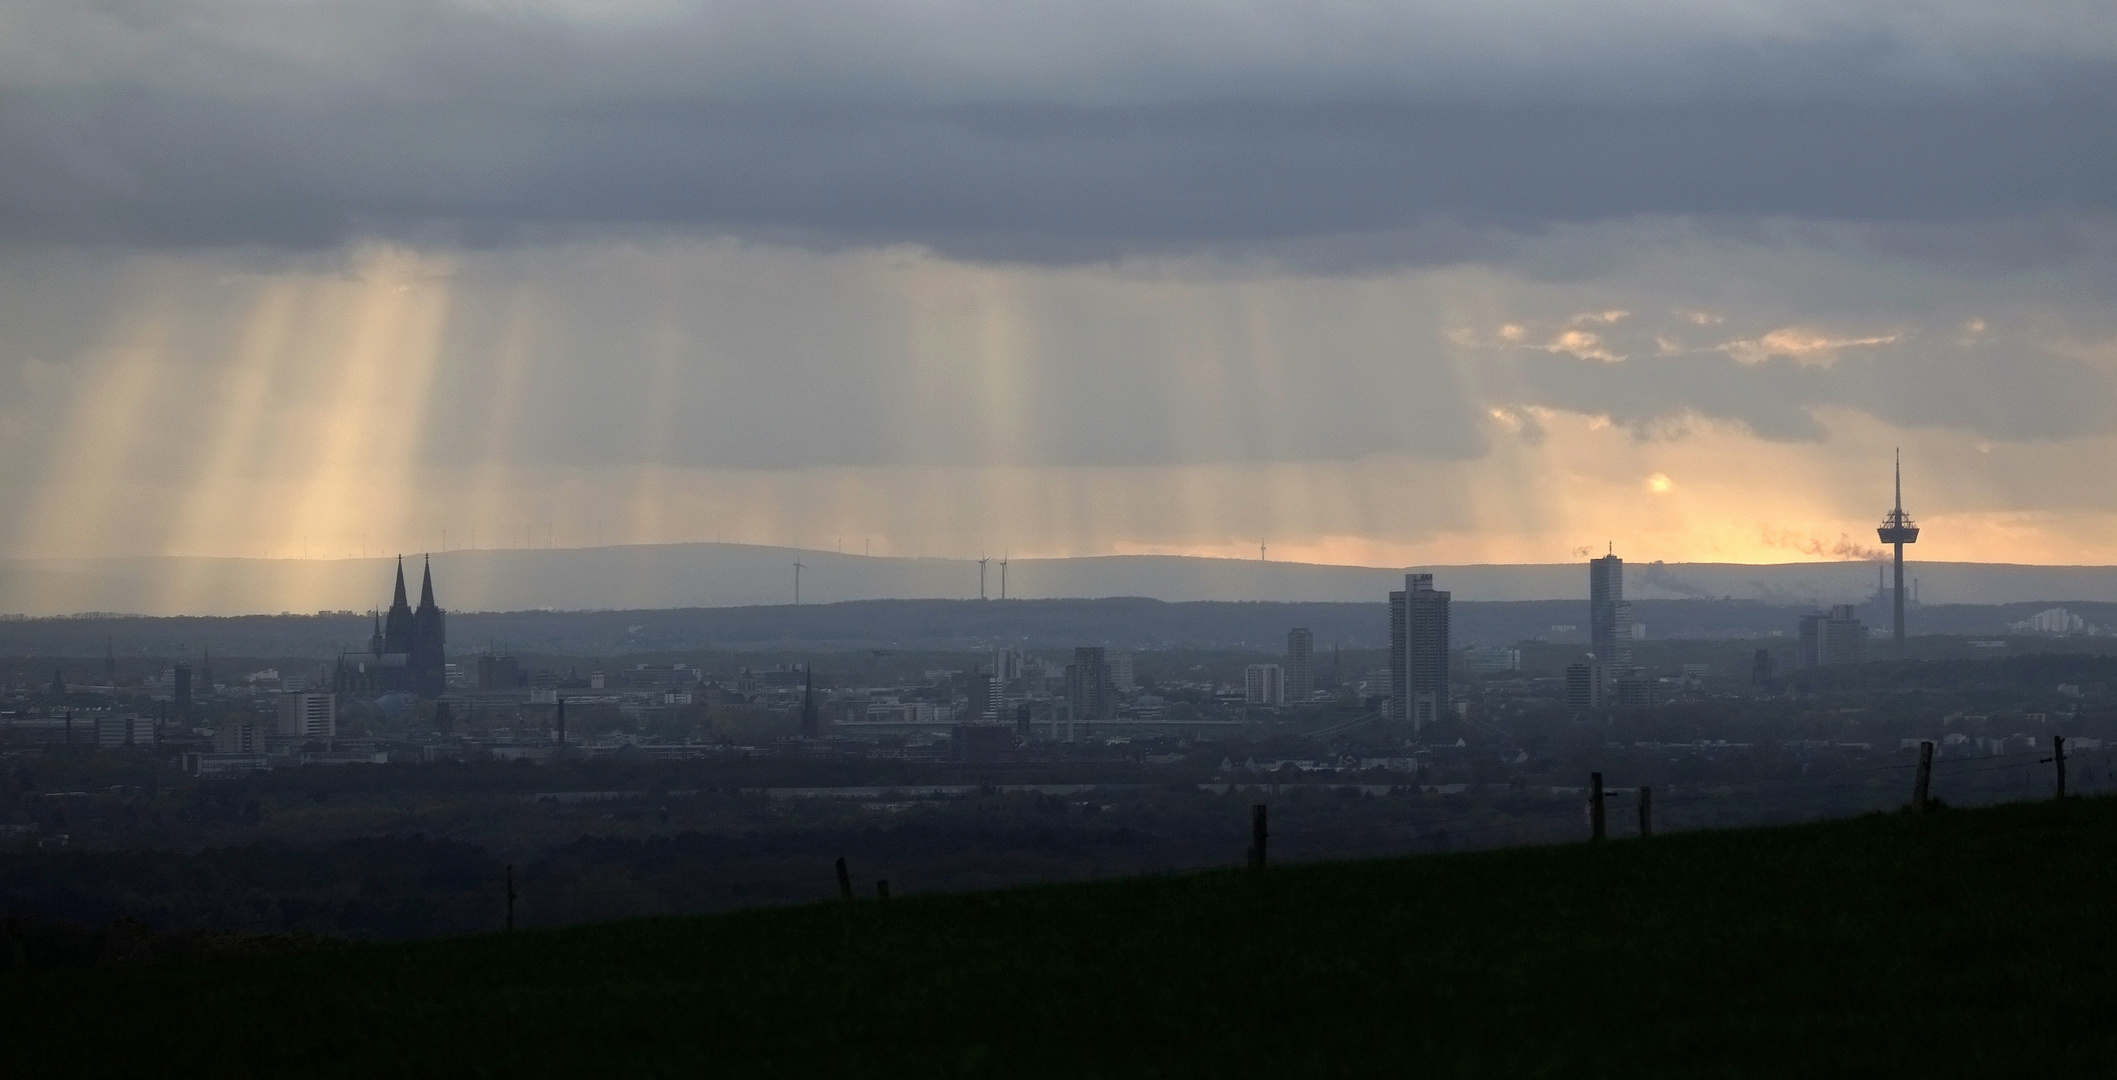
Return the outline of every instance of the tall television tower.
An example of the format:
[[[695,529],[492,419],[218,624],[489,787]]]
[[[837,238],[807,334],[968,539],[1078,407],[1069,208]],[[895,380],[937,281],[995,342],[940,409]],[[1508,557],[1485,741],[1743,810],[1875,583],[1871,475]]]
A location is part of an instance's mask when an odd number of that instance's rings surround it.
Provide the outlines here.
[[[1878,528],[1878,535],[1882,543],[1894,545],[1893,636],[1896,653],[1900,658],[1905,652],[1905,600],[1904,545],[1917,542],[1920,530],[1902,508],[1901,485],[1901,463],[1899,450],[1896,467],[1896,505]]]

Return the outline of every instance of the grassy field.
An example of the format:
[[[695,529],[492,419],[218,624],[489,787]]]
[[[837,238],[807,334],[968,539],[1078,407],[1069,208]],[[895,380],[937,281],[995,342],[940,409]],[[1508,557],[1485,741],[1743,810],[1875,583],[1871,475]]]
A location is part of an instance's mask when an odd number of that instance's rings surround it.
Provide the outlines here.
[[[1746,831],[897,899],[217,961],[14,974],[0,978],[0,1007],[10,1076],[140,1075],[152,1066],[224,1076],[415,1075],[818,1076],[927,1075],[1231,1076],[1372,1073],[1454,1076],[2106,1075],[2117,1068],[2117,799],[2090,799]]]

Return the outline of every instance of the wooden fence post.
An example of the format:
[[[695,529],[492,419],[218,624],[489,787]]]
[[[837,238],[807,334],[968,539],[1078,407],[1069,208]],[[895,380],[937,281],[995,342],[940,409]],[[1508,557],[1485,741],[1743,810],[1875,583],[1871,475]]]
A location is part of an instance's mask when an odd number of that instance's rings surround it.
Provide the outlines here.
[[[1267,842],[1268,833],[1267,824],[1267,804],[1254,804],[1253,808],[1252,821],[1252,843],[1248,851],[1248,867],[1253,870],[1262,870],[1266,864]]]
[[[1913,794],[1913,813],[1925,813],[1928,808],[1934,743],[1928,741],[1921,741]]]
[[[837,858],[835,865],[836,875],[841,897],[844,901],[851,901],[854,897],[853,890],[846,861],[842,856]]]
[[[1639,832],[1640,837],[1647,837],[1652,835],[1651,819],[1652,795],[1652,790],[1650,786],[1641,786],[1638,790],[1637,800],[1638,804]]]
[[[2064,736],[2053,736],[2054,758],[2056,773],[2056,797],[2062,800],[2066,795],[2066,785]]]
[[[1605,839],[1606,826],[1603,777],[1600,772],[1593,772],[1591,776],[1589,802],[1591,839],[1598,841]]]
[[[515,924],[515,902],[518,896],[514,884],[514,867],[511,863],[506,868],[506,884],[505,889],[506,911],[506,931],[511,933]]]

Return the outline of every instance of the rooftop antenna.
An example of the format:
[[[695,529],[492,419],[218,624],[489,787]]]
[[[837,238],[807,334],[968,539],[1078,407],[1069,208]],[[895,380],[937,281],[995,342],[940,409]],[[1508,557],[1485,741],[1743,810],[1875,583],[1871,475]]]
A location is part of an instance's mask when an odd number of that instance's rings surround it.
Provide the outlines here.
[[[980,589],[979,598],[983,600],[987,599],[987,565],[990,561],[989,557],[981,557],[977,562],[979,569]]]
[[[806,568],[798,559],[793,563],[794,573],[794,604],[798,606],[800,603],[800,579],[801,571]]]

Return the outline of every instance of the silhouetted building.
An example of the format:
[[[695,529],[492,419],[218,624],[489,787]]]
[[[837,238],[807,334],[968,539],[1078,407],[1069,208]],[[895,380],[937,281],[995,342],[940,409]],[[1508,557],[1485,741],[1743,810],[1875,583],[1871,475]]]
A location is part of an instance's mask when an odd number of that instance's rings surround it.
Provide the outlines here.
[[[410,693],[425,697],[438,697],[446,690],[445,613],[435,602],[430,560],[424,572],[420,605],[415,611],[410,605],[400,556],[397,569],[392,605],[386,615],[379,615],[366,654],[341,654],[332,680],[336,692],[366,695]]]
[[[1869,633],[1857,616],[1853,605],[1836,605],[1827,612],[1812,612],[1802,615],[1799,625],[1798,667],[1805,668],[1863,662]]]
[[[1621,559],[1611,554],[1590,561],[1590,648],[1596,658],[1609,665],[1621,665],[1630,659],[1631,613],[1623,592],[1623,564]]]
[[[104,748],[136,748],[153,746],[156,742],[152,719],[133,715],[100,716],[94,721],[97,746]]]
[[[285,736],[297,736],[311,738],[335,738],[336,698],[334,693],[290,692],[280,694],[278,717],[278,734]]]
[[[1392,688],[1390,718],[1411,722],[1415,730],[1439,719],[1449,700],[1449,623],[1450,593],[1432,589],[1432,574],[1407,574],[1405,591],[1390,593]]]
[[[1065,668],[1066,692],[1073,720],[1090,721],[1106,718],[1113,708],[1115,696],[1103,647],[1082,646],[1074,649],[1074,662]]]
[[[214,730],[214,752],[225,754],[261,754],[266,752],[266,738],[274,733],[272,725],[253,719],[231,719],[218,722]]]
[[[804,664],[804,693],[800,713],[800,726],[802,738],[811,740],[820,738],[820,715],[814,692],[812,670]]]
[[[1753,658],[1751,681],[1755,686],[1768,687],[1775,684],[1775,661],[1769,650],[1757,649]]]
[[[509,690],[527,686],[528,679],[517,658],[506,655],[496,655],[489,653],[478,657],[476,683],[478,690]]]
[[[1636,708],[1661,704],[1664,699],[1662,684],[1658,680],[1641,675],[1633,674],[1615,679],[1615,702],[1619,707]]]
[[[1137,689],[1134,674],[1134,656],[1129,653],[1117,653],[1106,656],[1110,686],[1117,692],[1128,693]]]
[[[1287,703],[1283,670],[1278,664],[1250,664],[1245,667],[1245,704],[1279,706]]]
[[[1566,704],[1568,709],[1577,712],[1591,711],[1604,706],[1604,681],[1601,664],[1593,659],[1568,665],[1564,679]]]
[[[1293,703],[1308,703],[1315,689],[1315,677],[1313,653],[1313,632],[1306,628],[1296,628],[1289,631],[1287,638],[1287,655],[1285,667],[1286,700]]]
[[[173,668],[172,697],[175,707],[182,713],[187,713],[191,710],[193,702],[193,685],[192,672],[188,664],[179,663]]]
[[[998,675],[984,672],[974,668],[967,677],[966,693],[968,717],[975,723],[999,723],[1004,705],[1004,697]]]

